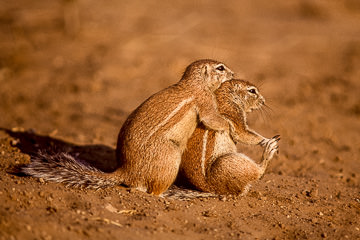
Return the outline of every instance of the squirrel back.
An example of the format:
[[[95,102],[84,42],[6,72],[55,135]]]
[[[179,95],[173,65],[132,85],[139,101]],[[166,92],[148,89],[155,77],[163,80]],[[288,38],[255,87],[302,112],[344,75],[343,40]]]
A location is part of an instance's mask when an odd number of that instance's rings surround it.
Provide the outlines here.
[[[31,163],[23,168],[23,172],[29,175],[76,186],[81,185],[96,188],[119,185],[123,185],[157,195],[165,191],[175,180],[179,170],[182,154],[186,147],[186,143],[200,121],[209,129],[228,131],[230,126],[218,111],[215,97],[213,93],[223,82],[232,79],[233,73],[226,65],[218,61],[205,59],[196,61],[187,67],[183,76],[179,82],[151,96],[131,113],[121,128],[118,138],[116,152],[119,168],[111,173],[104,173],[90,167],[85,164],[75,160],[73,156],[66,154],[53,155],[41,153],[33,159]]]
[[[130,115],[123,125],[118,136],[118,140],[116,152],[120,167],[117,172],[124,176],[124,184],[133,188],[137,188],[156,195],[160,194],[166,190],[175,180],[179,170],[182,154],[186,147],[187,142],[199,122],[203,122],[209,129],[229,131],[229,123],[218,113],[216,101],[213,92],[224,82],[232,79],[233,72],[222,63],[212,60],[198,60],[187,67],[181,81],[151,96]]]
[[[218,132],[207,129],[202,124],[198,125],[194,133],[188,142],[187,147],[182,157],[180,171],[182,176],[186,178],[190,183],[203,193],[173,187],[163,193],[163,196],[184,199],[216,196],[212,193],[223,194],[236,194],[243,193],[248,187],[250,182],[261,177],[277,148],[278,137],[267,139],[248,128],[246,122],[246,113],[261,107],[264,103],[263,97],[255,96],[260,94],[248,85],[250,84],[241,80],[232,80],[225,83],[215,92],[221,114],[231,123],[233,133]],[[96,189],[116,186],[127,187],[116,174],[103,172],[95,168],[67,153],[50,154],[41,152],[31,158],[31,163],[23,167],[21,171],[28,175],[66,184],[66,186]],[[260,164],[256,164],[244,155],[237,153],[235,143],[240,141],[249,144],[259,144],[264,146],[264,153]],[[223,167],[218,167],[224,163],[227,170],[224,175]],[[256,102],[254,98],[261,99]],[[233,183],[229,178],[234,179]]]
[[[197,127],[189,141],[185,152],[184,152],[180,168],[180,174],[183,178],[197,189],[205,192],[209,192],[221,194],[237,194],[246,193],[250,182],[260,178],[264,174],[267,165],[277,149],[278,135],[271,139],[265,138],[248,127],[246,120],[246,114],[254,110],[259,109],[265,104],[265,100],[254,85],[246,81],[235,79],[224,83],[215,93],[219,108],[219,112],[229,121],[231,128],[230,133],[210,130],[201,125]],[[239,142],[255,145],[258,144],[265,147],[263,156],[259,165],[248,157],[243,154],[237,152],[236,143]]]

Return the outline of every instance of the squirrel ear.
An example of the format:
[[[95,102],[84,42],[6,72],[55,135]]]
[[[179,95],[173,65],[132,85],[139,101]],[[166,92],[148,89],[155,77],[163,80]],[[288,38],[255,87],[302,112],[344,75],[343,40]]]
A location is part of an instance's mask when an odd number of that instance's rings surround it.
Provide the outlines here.
[[[207,79],[209,77],[208,66],[206,65],[204,65],[202,69],[202,76],[205,78],[203,79]]]

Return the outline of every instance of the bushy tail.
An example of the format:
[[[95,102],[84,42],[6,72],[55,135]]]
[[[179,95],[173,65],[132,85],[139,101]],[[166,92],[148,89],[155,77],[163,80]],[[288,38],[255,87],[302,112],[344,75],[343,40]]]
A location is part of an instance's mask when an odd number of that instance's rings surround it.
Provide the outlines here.
[[[120,185],[122,183],[105,174],[107,174],[85,163],[80,162],[68,153],[60,153],[52,154],[41,152],[34,156],[31,157],[31,163],[20,168],[20,171],[25,174],[31,176],[41,178],[48,181],[61,182],[68,186],[75,187],[97,189]]]
[[[68,153],[52,153],[40,152],[31,158],[31,163],[27,165],[22,166],[18,171],[29,176],[41,178],[47,181],[50,181],[62,183],[69,187],[74,187],[94,189],[99,189],[116,186],[120,186],[127,187],[118,179],[110,176],[98,169],[78,160]],[[211,198],[218,197],[218,195],[211,193],[206,193],[193,190],[187,189],[173,185],[165,192],[160,196],[180,200],[187,200],[199,198]]]
[[[161,194],[162,197],[164,197],[179,200],[184,200],[184,201],[193,199],[204,198],[216,198],[220,196],[214,193],[201,192],[196,190],[192,190],[172,185],[168,190]]]

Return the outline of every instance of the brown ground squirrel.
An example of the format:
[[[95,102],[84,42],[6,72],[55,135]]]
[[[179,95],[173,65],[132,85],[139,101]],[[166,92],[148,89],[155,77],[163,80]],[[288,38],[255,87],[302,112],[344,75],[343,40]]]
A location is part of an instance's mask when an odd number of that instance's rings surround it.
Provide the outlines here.
[[[233,80],[223,83],[219,89],[215,91],[220,113],[230,122],[232,134],[210,130],[201,125],[198,126],[189,140],[181,162],[180,174],[200,191],[211,192],[219,194],[235,194],[246,193],[250,182],[259,179],[264,173],[269,162],[273,157],[278,148],[277,144],[280,139],[278,135],[271,139],[267,139],[247,127],[246,114],[252,111],[260,108],[265,104],[265,100],[254,85],[246,81],[240,80]],[[247,156],[237,152],[235,142],[241,142],[247,144],[259,144],[265,147],[262,157],[261,162],[257,164]]]
[[[212,60],[198,60],[188,66],[179,82],[153,95],[132,112],[125,122],[120,131],[116,150],[119,167],[115,172],[106,174],[84,164],[80,164],[72,157],[65,153],[52,156],[41,154],[37,157],[33,158],[30,164],[21,169],[26,174],[52,181],[63,182],[70,185],[80,185],[96,188],[119,185],[123,185],[158,195],[165,191],[174,181],[178,173],[183,152],[189,139],[199,122],[210,129],[218,131],[229,131],[229,123],[218,113],[214,91],[224,82],[232,79],[233,73],[225,64]]]

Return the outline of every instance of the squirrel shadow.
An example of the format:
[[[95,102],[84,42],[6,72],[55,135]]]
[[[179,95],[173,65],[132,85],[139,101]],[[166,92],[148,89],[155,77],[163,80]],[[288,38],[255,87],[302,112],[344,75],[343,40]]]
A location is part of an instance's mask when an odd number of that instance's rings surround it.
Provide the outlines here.
[[[23,131],[15,131],[3,128],[0,127],[0,131],[3,131],[12,137],[20,141],[15,145],[21,152],[30,156],[30,157],[37,156],[41,153],[47,153],[51,155],[54,155],[62,153],[68,153],[80,162],[83,162],[104,172],[109,173],[114,171],[120,166],[116,158],[116,154],[115,149],[102,144],[86,145],[79,145],[61,140],[48,136],[38,134],[31,130]],[[182,175],[180,171],[173,185],[183,188],[192,189],[197,189]],[[20,164],[8,172],[17,175],[24,175],[19,172]]]
[[[86,145],[79,145],[61,140],[48,136],[40,135],[32,131],[14,131],[4,128],[0,128],[1,130],[5,132],[12,137],[19,140],[19,141],[15,146],[23,153],[30,155],[30,157],[37,156],[40,152],[52,154],[67,153],[78,159],[82,162],[86,162],[87,164],[100,170],[104,172],[111,172],[115,171],[118,167],[118,163],[116,160],[115,149],[102,144]]]

